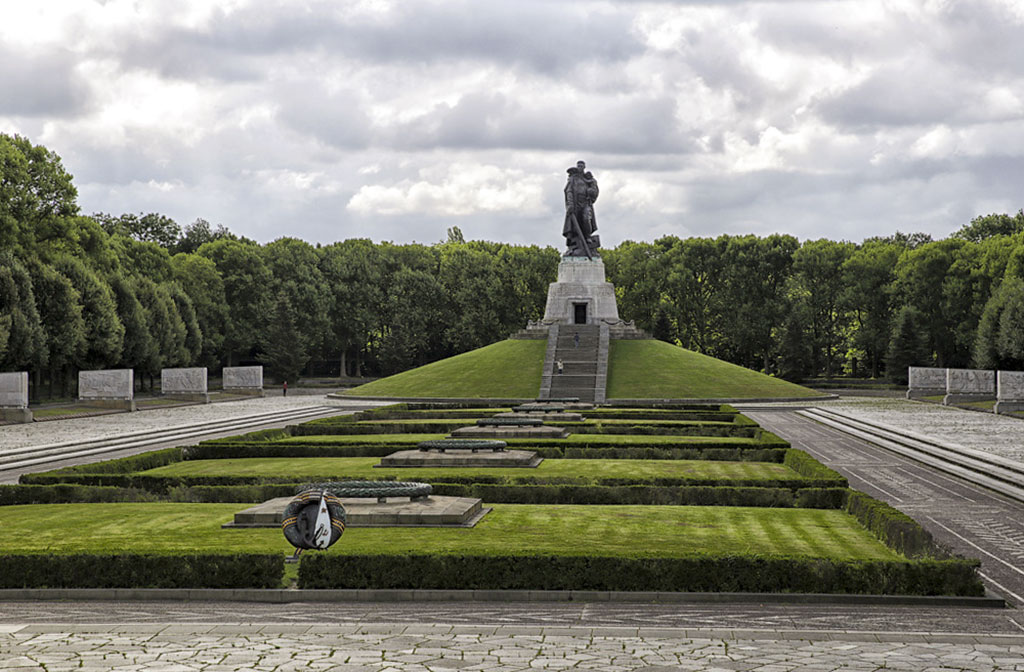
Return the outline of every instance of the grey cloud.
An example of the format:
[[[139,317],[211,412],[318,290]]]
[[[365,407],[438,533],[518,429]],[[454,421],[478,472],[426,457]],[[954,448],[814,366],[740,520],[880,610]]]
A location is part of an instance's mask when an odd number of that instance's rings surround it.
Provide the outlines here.
[[[314,79],[304,82],[290,83],[278,89],[274,97],[280,104],[279,117],[296,131],[312,136],[332,146],[342,148],[360,148],[368,146],[371,141],[370,122],[360,105],[360,98],[355,92],[348,90],[331,93],[326,93]]]
[[[168,76],[187,78],[206,76],[229,80],[258,78],[260,70],[279,55],[323,50],[329,58],[345,58],[374,63],[431,63],[447,61],[480,61],[525,67],[542,72],[563,74],[581,62],[620,62],[642,52],[643,47],[630,32],[629,14],[600,6],[530,0],[513,3],[483,3],[466,0],[434,4],[401,3],[387,20],[343,20],[335,14],[336,4],[322,1],[307,11],[297,11],[289,5],[273,8],[260,4],[218,17],[206,31],[185,31],[175,28],[149,35],[124,35],[125,43],[111,48],[111,53],[122,54],[125,64],[155,69]]]
[[[74,71],[75,63],[73,55],[62,50],[43,53],[16,50],[0,44],[0,115],[64,117],[73,115],[86,109],[91,101],[90,93],[86,82]]]
[[[696,151],[696,142],[679,128],[674,100],[641,96],[600,100],[595,104],[571,108],[560,107],[558,101],[511,101],[504,95],[478,92],[466,96],[453,106],[439,105],[432,113],[409,124],[389,131],[396,146],[470,148],[500,148],[585,151],[604,153],[688,153]]]

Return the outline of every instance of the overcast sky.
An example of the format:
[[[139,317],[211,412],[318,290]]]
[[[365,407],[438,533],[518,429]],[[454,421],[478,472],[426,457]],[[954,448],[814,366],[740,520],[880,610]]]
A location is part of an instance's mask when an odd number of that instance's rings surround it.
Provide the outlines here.
[[[280,0],[108,0],[0,0],[0,132],[21,134],[57,152],[75,178],[83,213],[160,212],[184,225],[200,217],[262,242],[288,235],[319,243],[354,237],[433,243],[455,224],[468,238],[560,246],[565,169],[582,157],[602,187],[596,210],[604,246],[659,237],[784,232],[803,238],[861,239],[901,231],[947,236],[978,214],[1018,211],[1024,202],[1024,0],[913,0],[634,2],[535,0]]]

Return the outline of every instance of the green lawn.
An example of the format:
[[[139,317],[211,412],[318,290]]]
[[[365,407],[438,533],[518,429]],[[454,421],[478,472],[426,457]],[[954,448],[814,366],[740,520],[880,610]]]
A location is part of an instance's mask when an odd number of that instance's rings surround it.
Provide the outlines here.
[[[742,367],[656,340],[612,340],[610,349],[607,399],[691,398],[695,399],[815,397],[822,395],[813,390]]]
[[[228,476],[293,478],[297,481],[305,480],[374,479],[393,476],[400,480],[428,479],[445,476],[488,476],[578,480],[584,482],[605,479],[653,480],[662,478],[736,480],[796,480],[802,477],[787,466],[776,463],[684,460],[546,459],[537,468],[492,468],[455,467],[407,468],[376,468],[380,458],[256,458],[183,461],[140,472],[145,475],[164,476]]]
[[[444,397],[477,398],[487,397],[504,398],[535,399],[539,392],[546,345],[546,340],[505,340],[481,348],[343,391],[343,395],[401,397]]]
[[[639,506],[497,505],[475,528],[350,528],[329,553],[378,554],[454,554],[593,555],[627,557],[682,557],[696,555],[767,555],[855,560],[895,560],[901,557],[877,540],[849,515],[835,510]],[[115,504],[56,504],[0,507],[0,554],[31,553],[282,553],[293,551],[279,529],[220,529],[244,504],[119,503]]]

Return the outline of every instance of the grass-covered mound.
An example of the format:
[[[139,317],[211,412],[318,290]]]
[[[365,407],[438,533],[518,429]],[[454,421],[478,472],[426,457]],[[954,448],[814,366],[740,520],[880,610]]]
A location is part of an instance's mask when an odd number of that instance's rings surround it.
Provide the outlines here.
[[[546,344],[545,340],[505,340],[493,344],[347,390],[343,394],[363,396],[444,398],[496,398],[533,399],[537,397],[540,387]]]
[[[606,397],[610,399],[715,399],[805,398],[821,396],[819,392],[736,365],[656,340],[612,340],[610,346]],[[535,399],[539,393],[546,346],[546,340],[506,340],[344,391],[342,395],[405,398],[458,398]]]
[[[606,393],[607,399],[734,399],[816,397],[822,395],[814,390],[657,340],[613,340],[610,347],[608,379]]]

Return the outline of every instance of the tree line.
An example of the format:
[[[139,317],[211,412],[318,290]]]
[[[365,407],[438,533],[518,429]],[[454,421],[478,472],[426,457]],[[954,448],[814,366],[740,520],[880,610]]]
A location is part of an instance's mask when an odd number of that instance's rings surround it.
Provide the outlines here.
[[[385,375],[489,344],[542,317],[549,282],[555,281],[560,254],[553,248],[466,240],[455,226],[440,243],[399,245],[354,239],[318,246],[287,236],[262,245],[201,219],[183,227],[161,214],[80,214],[74,182],[55,153],[24,138],[0,134],[0,370],[30,370],[34,392],[65,393],[80,369],[133,368],[143,385],[165,367],[264,363],[272,375],[293,380],[313,361],[336,361],[335,375]],[[616,285],[620,314],[662,339],[733,362],[792,379],[822,375],[905,376],[906,364],[1019,368],[1024,362],[1024,214],[979,216],[948,239],[935,241],[920,233],[868,239],[859,244],[823,240],[800,242],[792,236],[731,236],[628,242],[603,252],[609,280]]]

